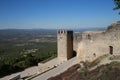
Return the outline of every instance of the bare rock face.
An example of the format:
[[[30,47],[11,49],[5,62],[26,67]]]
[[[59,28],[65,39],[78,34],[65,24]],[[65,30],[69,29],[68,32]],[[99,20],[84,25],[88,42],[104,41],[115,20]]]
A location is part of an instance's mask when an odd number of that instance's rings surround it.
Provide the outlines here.
[[[108,26],[107,30],[109,31],[114,30],[120,30],[120,21],[116,21],[118,22],[113,23],[109,26]]]

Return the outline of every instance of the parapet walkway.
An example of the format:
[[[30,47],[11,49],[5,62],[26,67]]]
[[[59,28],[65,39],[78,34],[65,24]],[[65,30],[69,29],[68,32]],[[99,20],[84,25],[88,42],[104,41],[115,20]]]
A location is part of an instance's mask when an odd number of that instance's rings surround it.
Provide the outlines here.
[[[79,63],[79,60],[77,60],[77,57],[75,57],[71,59],[67,61],[66,61],[55,68],[47,72],[36,77],[31,80],[47,80],[49,78],[53,76],[55,76],[63,72],[73,65]]]

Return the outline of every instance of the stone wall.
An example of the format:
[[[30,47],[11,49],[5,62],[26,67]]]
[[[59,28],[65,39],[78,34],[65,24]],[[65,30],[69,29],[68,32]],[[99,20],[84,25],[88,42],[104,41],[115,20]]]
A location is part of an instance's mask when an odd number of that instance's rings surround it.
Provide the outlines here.
[[[57,40],[58,54],[57,58],[55,58],[45,63],[39,63],[38,65],[40,73],[41,72],[43,72],[50,69],[55,67],[61,64],[69,59],[71,59],[73,55],[73,50],[77,52],[77,59],[75,60],[82,61],[92,61],[99,57],[100,56],[105,55],[103,54],[118,55],[120,54],[120,22],[116,22],[116,23],[111,24],[108,28],[107,30],[97,31],[86,31],[82,33],[74,33],[74,36],[73,35],[73,31],[65,30],[59,30],[57,33]],[[74,37],[74,39],[72,38]]]
[[[57,37],[57,43],[58,51],[57,49],[58,53],[58,58],[61,60],[65,61],[71,58],[73,53],[73,31],[67,30],[58,30]]]
[[[87,31],[82,33],[82,38],[78,45],[77,52],[77,56],[80,60],[84,60],[84,61],[86,60],[91,61],[95,59],[104,54],[109,54],[113,55],[116,54],[120,54],[120,22],[118,22],[111,24],[108,28],[108,29],[104,31]]]
[[[74,32],[74,33],[73,37],[74,35],[73,39],[74,37],[73,42],[73,50],[76,51],[77,51],[78,45],[79,43],[82,39],[82,33],[78,32]]]

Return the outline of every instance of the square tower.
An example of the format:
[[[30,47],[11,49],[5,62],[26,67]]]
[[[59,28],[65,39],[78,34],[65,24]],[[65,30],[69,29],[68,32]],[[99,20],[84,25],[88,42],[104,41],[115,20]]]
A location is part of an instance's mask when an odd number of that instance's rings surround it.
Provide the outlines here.
[[[63,60],[61,61],[65,61],[71,58],[72,58],[73,54],[73,31],[69,30],[58,30],[57,35],[57,47],[58,51],[57,49],[58,53],[58,59]]]

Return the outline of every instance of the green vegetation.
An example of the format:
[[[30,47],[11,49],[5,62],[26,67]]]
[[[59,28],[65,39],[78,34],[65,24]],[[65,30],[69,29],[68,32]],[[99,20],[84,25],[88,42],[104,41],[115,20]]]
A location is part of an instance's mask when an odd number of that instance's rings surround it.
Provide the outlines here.
[[[120,0],[114,0],[115,5],[115,9],[114,7],[113,10],[117,10],[120,9]],[[119,13],[120,15],[120,12]]]
[[[29,67],[32,66],[36,65],[40,62],[50,58],[52,57],[56,57],[56,50],[57,52],[56,45],[56,36],[54,32],[52,31],[47,31],[31,30],[1,30],[0,33],[0,77],[2,77],[10,74],[13,73],[24,70],[24,69]]]
[[[4,58],[0,60],[0,77],[4,76],[8,74],[23,70],[28,67],[32,66],[37,65],[37,63],[42,61],[51,57],[56,56],[56,52],[48,52],[50,53],[46,53],[42,54],[44,53],[40,54],[30,54],[22,55],[18,57],[14,58],[16,57],[12,58],[9,57],[5,58]]]

